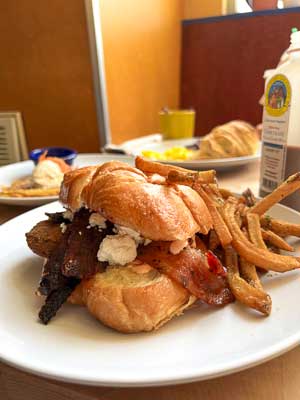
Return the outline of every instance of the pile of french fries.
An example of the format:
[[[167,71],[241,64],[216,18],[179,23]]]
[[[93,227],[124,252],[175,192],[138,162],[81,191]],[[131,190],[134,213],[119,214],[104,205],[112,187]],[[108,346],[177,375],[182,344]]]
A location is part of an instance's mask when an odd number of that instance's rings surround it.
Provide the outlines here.
[[[245,305],[260,312],[264,315],[269,315],[272,307],[271,297],[265,291],[259,278],[260,270],[269,271],[284,272],[300,268],[300,259],[291,255],[280,255],[280,250],[291,252],[295,251],[285,239],[289,235],[300,237],[300,225],[279,220],[272,218],[266,214],[269,209],[284,198],[300,189],[300,172],[291,176],[269,195],[262,199],[257,201],[249,189],[239,197],[236,196],[229,191],[218,187],[216,180],[216,174],[214,170],[199,172],[191,171],[172,166],[159,164],[137,157],[136,162],[136,167],[148,174],[158,174],[165,177],[165,184],[172,185],[186,185],[192,187],[204,201],[213,221],[213,229],[206,235],[202,235],[197,241],[199,248],[204,251],[211,250],[217,254],[227,268],[227,277],[232,292],[236,299]]]

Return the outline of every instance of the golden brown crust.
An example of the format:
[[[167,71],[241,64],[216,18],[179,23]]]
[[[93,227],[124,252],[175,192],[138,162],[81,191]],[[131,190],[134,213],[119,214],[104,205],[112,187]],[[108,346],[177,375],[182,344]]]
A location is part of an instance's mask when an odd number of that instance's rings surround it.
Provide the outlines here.
[[[259,142],[257,131],[253,126],[243,121],[235,120],[216,127],[207,135],[203,139],[201,143],[200,154],[201,158],[213,158],[236,157],[251,155],[256,153]]]
[[[57,245],[62,236],[61,228],[60,228],[59,224],[55,224],[49,220],[45,220],[40,222],[33,227],[27,234],[26,232],[26,237],[27,243],[30,249],[36,254],[42,257],[47,258],[49,257],[51,253]]]
[[[112,222],[118,224],[126,226],[139,232],[145,237],[154,240],[163,240],[170,241],[187,239],[199,231],[205,233],[211,228],[211,220],[205,204],[201,204],[201,209],[205,211],[206,219],[200,218],[199,195],[192,189],[185,188],[179,191],[173,186],[154,184],[149,181],[147,176],[141,171],[124,163],[113,161],[98,167],[83,168],[66,174],[62,185],[60,199],[64,205],[71,209],[75,210],[84,205],[93,211],[99,212]]]
[[[160,327],[174,316],[182,313],[184,309],[194,302],[195,298],[188,293],[187,290],[178,285],[166,276],[148,266],[145,273],[142,263],[141,273],[139,273],[136,265],[117,268],[110,268],[104,273],[99,273],[95,275],[90,279],[81,283],[69,298],[69,302],[76,304],[85,304],[89,311],[104,324],[123,333],[130,333],[146,331],[150,331]]]
[[[96,165],[89,167],[84,167],[79,169],[73,170],[65,174],[61,187],[60,192],[59,198],[62,204],[75,211],[81,208],[82,204],[81,193],[85,186],[89,183],[97,169]]]

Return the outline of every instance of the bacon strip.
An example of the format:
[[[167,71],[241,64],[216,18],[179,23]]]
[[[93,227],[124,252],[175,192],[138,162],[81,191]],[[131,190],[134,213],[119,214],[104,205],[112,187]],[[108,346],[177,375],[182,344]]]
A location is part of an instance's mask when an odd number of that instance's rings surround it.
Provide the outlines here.
[[[169,253],[170,242],[153,242],[146,246],[140,246],[138,250],[138,259],[149,264],[174,280],[184,287],[199,299],[208,304],[220,306],[229,303],[233,301],[233,296],[230,290],[226,279],[222,276],[212,273],[209,269],[205,255],[199,250],[188,247],[181,251],[180,254],[174,255]]]
[[[88,229],[89,223],[89,211],[85,209],[82,209],[74,215],[74,218],[72,222],[68,227],[66,233],[68,235],[66,248],[62,268],[63,275],[70,277],[83,278],[87,278],[102,270],[103,270],[103,263],[100,263],[97,258],[97,253],[100,243],[107,234],[107,230],[99,231],[97,227]]]

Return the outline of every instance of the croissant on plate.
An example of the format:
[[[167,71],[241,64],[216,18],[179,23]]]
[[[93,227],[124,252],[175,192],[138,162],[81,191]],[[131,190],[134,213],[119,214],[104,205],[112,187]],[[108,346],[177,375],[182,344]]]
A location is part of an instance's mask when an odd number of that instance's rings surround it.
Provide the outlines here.
[[[201,142],[201,145],[199,153],[200,158],[219,158],[238,157],[256,154],[258,148],[259,142],[257,131],[252,125],[243,121],[235,120],[219,126],[215,127],[209,134],[205,136]]]

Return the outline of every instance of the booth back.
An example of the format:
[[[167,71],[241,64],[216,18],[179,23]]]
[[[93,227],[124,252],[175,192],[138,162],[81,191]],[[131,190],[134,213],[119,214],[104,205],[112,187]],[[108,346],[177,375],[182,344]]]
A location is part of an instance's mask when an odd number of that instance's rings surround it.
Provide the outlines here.
[[[192,108],[196,109],[196,135],[204,135],[217,125],[235,119],[242,119],[257,124],[261,122],[262,114],[262,108],[258,102],[263,93],[264,84],[263,75],[265,70],[276,67],[282,53],[289,45],[289,39],[291,28],[295,26],[300,29],[300,8],[257,12],[219,17],[183,21],[182,32],[181,91],[181,108]]]

